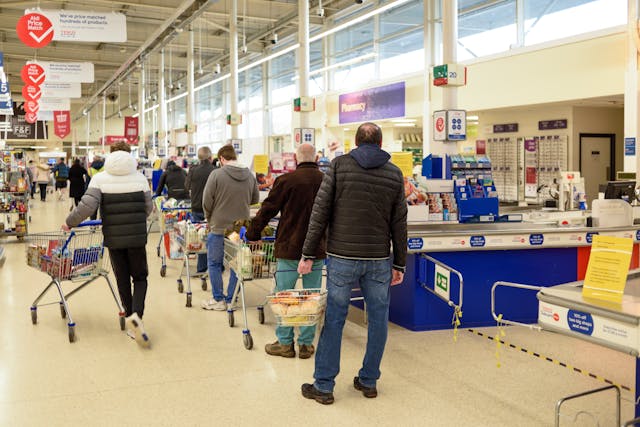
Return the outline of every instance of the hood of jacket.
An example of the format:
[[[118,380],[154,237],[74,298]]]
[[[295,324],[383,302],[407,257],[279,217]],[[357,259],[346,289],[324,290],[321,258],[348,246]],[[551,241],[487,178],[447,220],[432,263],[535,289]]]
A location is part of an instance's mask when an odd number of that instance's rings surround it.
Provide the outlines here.
[[[49,171],[50,169],[50,167],[48,165],[38,164],[37,167],[42,170],[45,171]]]
[[[104,165],[104,160],[100,159],[101,160],[94,160],[91,164],[91,168],[98,170],[100,170]]]
[[[135,159],[131,155],[131,154],[124,151],[116,151],[108,155],[105,164],[105,170],[110,174],[119,176],[128,175],[135,173],[137,169],[137,163]]]
[[[391,156],[377,145],[373,144],[362,144],[348,154],[354,158],[361,167],[365,169],[371,169],[380,167],[387,163]]]
[[[224,166],[220,169],[228,175],[233,179],[237,181],[245,181],[249,179],[252,175],[251,171],[245,166],[238,164],[229,164],[229,163]]]

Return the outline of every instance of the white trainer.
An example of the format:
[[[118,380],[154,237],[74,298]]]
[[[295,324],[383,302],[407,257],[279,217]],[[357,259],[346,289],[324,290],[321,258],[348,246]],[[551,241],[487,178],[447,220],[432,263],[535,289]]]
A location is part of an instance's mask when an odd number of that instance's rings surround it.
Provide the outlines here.
[[[126,332],[127,336],[132,339],[135,340],[136,337],[134,331],[131,329],[127,329]]]
[[[126,318],[126,322],[127,328],[131,330],[134,334],[134,338],[139,345],[144,348],[150,348],[150,341],[149,337],[145,331],[143,323],[137,313],[134,313]]]
[[[202,308],[206,310],[221,311],[226,311],[227,307],[225,302],[224,300],[218,301],[217,301],[213,299],[208,299],[210,300],[203,300],[201,304]]]

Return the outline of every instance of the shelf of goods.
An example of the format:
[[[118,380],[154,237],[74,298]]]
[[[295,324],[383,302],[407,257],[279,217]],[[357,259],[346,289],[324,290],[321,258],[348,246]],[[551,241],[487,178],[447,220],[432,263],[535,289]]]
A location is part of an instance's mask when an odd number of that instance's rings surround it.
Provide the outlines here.
[[[29,214],[29,193],[25,170],[25,159],[23,151],[17,150],[1,151],[2,158],[0,162],[0,237],[15,236],[21,241],[28,232]]]

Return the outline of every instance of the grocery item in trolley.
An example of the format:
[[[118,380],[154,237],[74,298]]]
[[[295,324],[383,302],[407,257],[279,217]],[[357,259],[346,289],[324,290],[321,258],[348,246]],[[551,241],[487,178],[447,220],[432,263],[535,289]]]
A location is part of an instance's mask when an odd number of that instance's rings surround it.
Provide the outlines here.
[[[281,291],[267,296],[268,303],[277,320],[277,324],[281,326],[311,326],[316,324],[321,320],[325,310],[327,294],[326,290],[316,289],[296,289],[288,291]]]
[[[233,232],[225,239],[224,255],[226,264],[245,280],[265,278],[272,277],[275,272],[276,264],[276,260],[274,254],[274,238],[268,238],[255,242],[249,242],[243,241],[237,233]]]
[[[207,224],[203,222],[199,223],[195,223],[188,221],[180,221],[174,224],[174,229],[178,240],[184,251],[192,253],[197,252],[202,252],[206,253],[207,229]]]

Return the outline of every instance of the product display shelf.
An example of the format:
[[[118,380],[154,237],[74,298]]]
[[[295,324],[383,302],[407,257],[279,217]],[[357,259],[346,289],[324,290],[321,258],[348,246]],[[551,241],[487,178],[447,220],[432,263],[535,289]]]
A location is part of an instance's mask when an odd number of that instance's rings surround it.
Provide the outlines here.
[[[30,195],[27,186],[24,170],[24,155],[22,151],[3,151],[0,166],[0,237],[16,236],[19,240],[23,240],[28,231],[29,215],[29,199]]]

